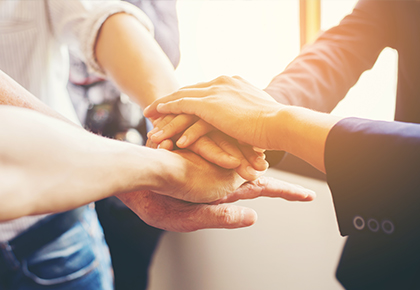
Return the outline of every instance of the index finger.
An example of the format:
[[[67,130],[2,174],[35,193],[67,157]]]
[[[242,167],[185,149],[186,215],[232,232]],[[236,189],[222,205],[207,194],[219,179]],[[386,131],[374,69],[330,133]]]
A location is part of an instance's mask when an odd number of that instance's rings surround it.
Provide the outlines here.
[[[143,110],[143,115],[148,118],[155,119],[164,115],[157,111],[157,105],[170,102],[185,98],[195,98],[202,97],[208,95],[208,90],[205,88],[197,88],[192,86],[187,88],[183,88],[171,94],[156,100]]]
[[[245,183],[235,191],[214,203],[229,203],[234,202],[238,200],[245,199],[253,199],[259,197],[266,196],[264,197],[281,198],[290,201],[298,201],[305,202],[314,200],[316,196],[315,192],[311,190],[295,184],[290,183],[269,177],[262,176],[258,179],[254,181]]]

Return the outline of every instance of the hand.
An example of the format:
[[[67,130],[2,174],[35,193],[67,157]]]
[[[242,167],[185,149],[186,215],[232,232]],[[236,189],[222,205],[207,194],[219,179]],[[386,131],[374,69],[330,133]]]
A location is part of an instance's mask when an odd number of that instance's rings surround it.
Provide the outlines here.
[[[315,197],[315,193],[300,186],[291,184],[270,178],[262,177],[256,181],[246,183],[237,190],[213,204],[196,204],[183,201],[149,191],[139,191],[121,194],[118,197],[144,221],[148,224],[155,227],[170,231],[183,232],[189,232],[209,228],[227,228],[231,229],[250,226],[255,223],[257,216],[254,210],[249,208],[225,204],[241,199],[252,199],[261,196],[278,197],[293,201],[312,201]]]
[[[164,114],[179,114],[183,113],[197,116],[206,122],[232,137],[240,141],[265,149],[279,149],[273,147],[270,141],[270,134],[274,134],[269,129],[273,126],[272,119],[283,106],[276,102],[271,96],[242,79],[238,77],[220,77],[210,82],[197,84],[197,85],[186,87],[166,97],[160,99],[151,104],[144,112],[145,117],[157,118]],[[203,129],[195,129],[191,128],[183,133],[180,139],[183,146],[189,146],[199,137],[203,135]]]
[[[179,199],[192,202],[210,202],[221,199],[238,188],[238,187],[246,181],[238,175],[234,170],[222,168],[212,163],[208,162],[196,154],[188,150],[182,150],[168,151],[159,149],[154,151],[160,155],[159,159],[162,165],[156,174],[160,176],[157,183],[154,183],[153,187],[147,187],[152,191]]]
[[[209,125],[210,132],[200,138],[191,145],[186,148],[194,152],[210,162],[214,163],[224,168],[231,169],[236,169],[236,172],[243,178],[247,180],[254,180],[260,176],[268,167],[268,163],[266,162],[264,153],[260,151],[256,151],[249,145],[240,144],[234,139],[217,130],[213,131],[213,127]],[[156,120],[154,123],[155,128],[149,132],[148,136],[153,136],[154,132],[162,132],[166,129],[165,133],[156,134],[159,137],[149,138],[147,146],[154,148],[158,147],[164,149],[173,150],[173,140],[165,138],[176,135],[179,131],[171,131],[175,128],[184,128],[192,124],[199,119],[195,116],[182,114],[180,115],[168,115],[163,118]],[[173,133],[166,134],[168,131]],[[175,127],[174,124],[180,125]]]

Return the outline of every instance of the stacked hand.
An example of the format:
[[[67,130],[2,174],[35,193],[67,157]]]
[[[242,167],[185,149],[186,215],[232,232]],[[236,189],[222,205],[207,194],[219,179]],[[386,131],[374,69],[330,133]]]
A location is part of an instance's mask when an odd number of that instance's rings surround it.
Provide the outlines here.
[[[235,169],[238,174],[243,178],[247,180],[254,180],[263,174],[269,166],[265,160],[265,156],[262,150],[255,151],[253,147],[246,144],[240,144],[236,139],[232,138],[210,126],[209,127],[209,132],[200,137],[189,146],[177,146],[180,148],[185,148],[199,155],[208,161],[226,169]],[[195,116],[183,114],[176,116],[171,114],[154,121],[155,128],[149,132],[148,146],[154,148],[161,148],[173,151],[174,147],[172,139],[164,139],[164,136],[159,137],[163,132],[162,128],[166,129],[166,135],[171,128],[175,129],[175,133],[171,134],[176,141],[178,129],[184,128],[176,126],[182,121]],[[206,123],[200,120],[191,127],[187,128],[186,132],[191,128],[193,129],[200,126],[200,123]]]
[[[256,219],[256,213],[251,209],[228,204],[241,199],[250,199],[262,196],[277,197],[292,201],[310,201],[314,199],[315,193],[300,186],[270,178],[262,177],[256,178],[261,174],[253,169],[263,171],[267,167],[262,150],[253,147],[249,144],[269,149],[268,139],[259,133],[259,127],[264,125],[264,119],[267,115],[274,114],[281,106],[264,93],[256,99],[254,95],[259,91],[241,79],[223,77],[212,82],[184,88],[172,95],[155,102],[145,111],[145,115],[152,118],[156,128],[149,133],[149,146],[173,150],[175,140],[178,147],[191,150],[174,150],[175,153],[193,162],[196,167],[194,170],[195,174],[189,178],[184,189],[175,188],[183,194],[170,193],[179,199],[149,191],[139,191],[119,196],[125,202],[146,222],[157,227],[174,231],[190,231],[206,228],[234,228],[252,225]],[[220,116],[221,108],[227,109],[233,117],[228,115]],[[212,202],[207,204],[192,203],[183,200],[198,202]],[[199,97],[206,99],[203,103]],[[201,158],[195,154],[200,155],[208,161]],[[220,131],[227,133],[230,137]]]
[[[166,167],[162,173],[162,181],[150,190],[143,190],[120,194],[119,198],[125,203],[143,220],[150,225],[167,230],[184,232],[207,228],[236,228],[250,226],[256,221],[256,213],[251,209],[228,204],[241,199],[252,199],[260,196],[279,197],[292,201],[310,201],[314,199],[315,193],[300,186],[287,183],[271,178],[261,177],[253,181],[247,182],[232,169],[226,169],[205,160],[189,150],[176,150],[171,152],[157,148],[156,152],[162,156]],[[170,178],[166,177],[169,172]]]
[[[192,125],[179,122],[174,119],[160,128],[160,132],[156,132],[149,137],[155,142],[170,138],[181,132],[184,132],[176,144],[181,148],[185,148],[191,145],[199,138],[215,128],[221,131],[243,143],[266,149],[274,149],[270,137],[267,133],[272,123],[271,119],[284,107],[267,94],[239,77],[232,78],[223,76],[209,82],[186,87],[166,97],[159,99],[146,108],[144,112],[145,116],[155,120],[167,114],[187,114],[196,116],[201,119]]]
[[[228,194],[221,199],[210,204],[194,203],[188,202],[152,192],[147,190],[132,192],[117,196],[126,204],[144,221],[150,225],[156,227],[169,231],[184,232],[189,232],[201,229],[212,228],[226,228],[230,229],[250,226],[255,223],[257,216],[254,210],[244,207],[228,204],[238,200],[245,199],[251,199],[263,196],[272,197],[279,197],[291,201],[311,201],[315,198],[315,193],[300,186],[292,184],[271,178],[261,177],[255,181],[245,183],[236,190]]]

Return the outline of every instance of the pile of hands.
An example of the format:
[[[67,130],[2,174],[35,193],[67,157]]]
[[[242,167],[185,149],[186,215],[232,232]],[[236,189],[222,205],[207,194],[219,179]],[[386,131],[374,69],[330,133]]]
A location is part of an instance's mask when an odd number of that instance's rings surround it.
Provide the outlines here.
[[[265,116],[272,114],[279,105],[267,94],[238,77],[220,77],[210,82],[185,87],[173,94],[156,101],[143,112],[152,122],[155,128],[148,133],[148,147],[168,151],[168,163],[175,154],[183,160],[187,174],[178,177],[175,172],[171,182],[163,189],[137,191],[120,195],[119,198],[124,202],[147,223],[153,226],[167,230],[181,232],[188,232],[206,228],[236,228],[249,226],[256,222],[257,215],[253,209],[230,204],[241,199],[253,199],[261,196],[282,198],[291,201],[313,201],[316,193],[303,187],[272,178],[263,176],[269,165],[265,158],[264,150],[269,148],[268,140],[259,132]],[[254,145],[249,144],[246,140],[253,140]],[[215,126],[205,121],[211,121]]]

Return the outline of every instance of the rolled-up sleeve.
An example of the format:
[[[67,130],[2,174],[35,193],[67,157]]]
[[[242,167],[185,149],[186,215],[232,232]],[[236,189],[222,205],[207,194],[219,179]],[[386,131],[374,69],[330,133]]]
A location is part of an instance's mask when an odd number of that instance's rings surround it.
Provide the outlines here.
[[[130,3],[118,1],[87,1],[50,0],[46,2],[49,15],[49,20],[52,33],[63,43],[67,44],[70,50],[87,64],[90,71],[102,76],[106,75],[96,60],[94,48],[100,28],[107,18],[117,13],[126,13],[133,16],[153,35],[153,25],[149,18],[139,9]]]

